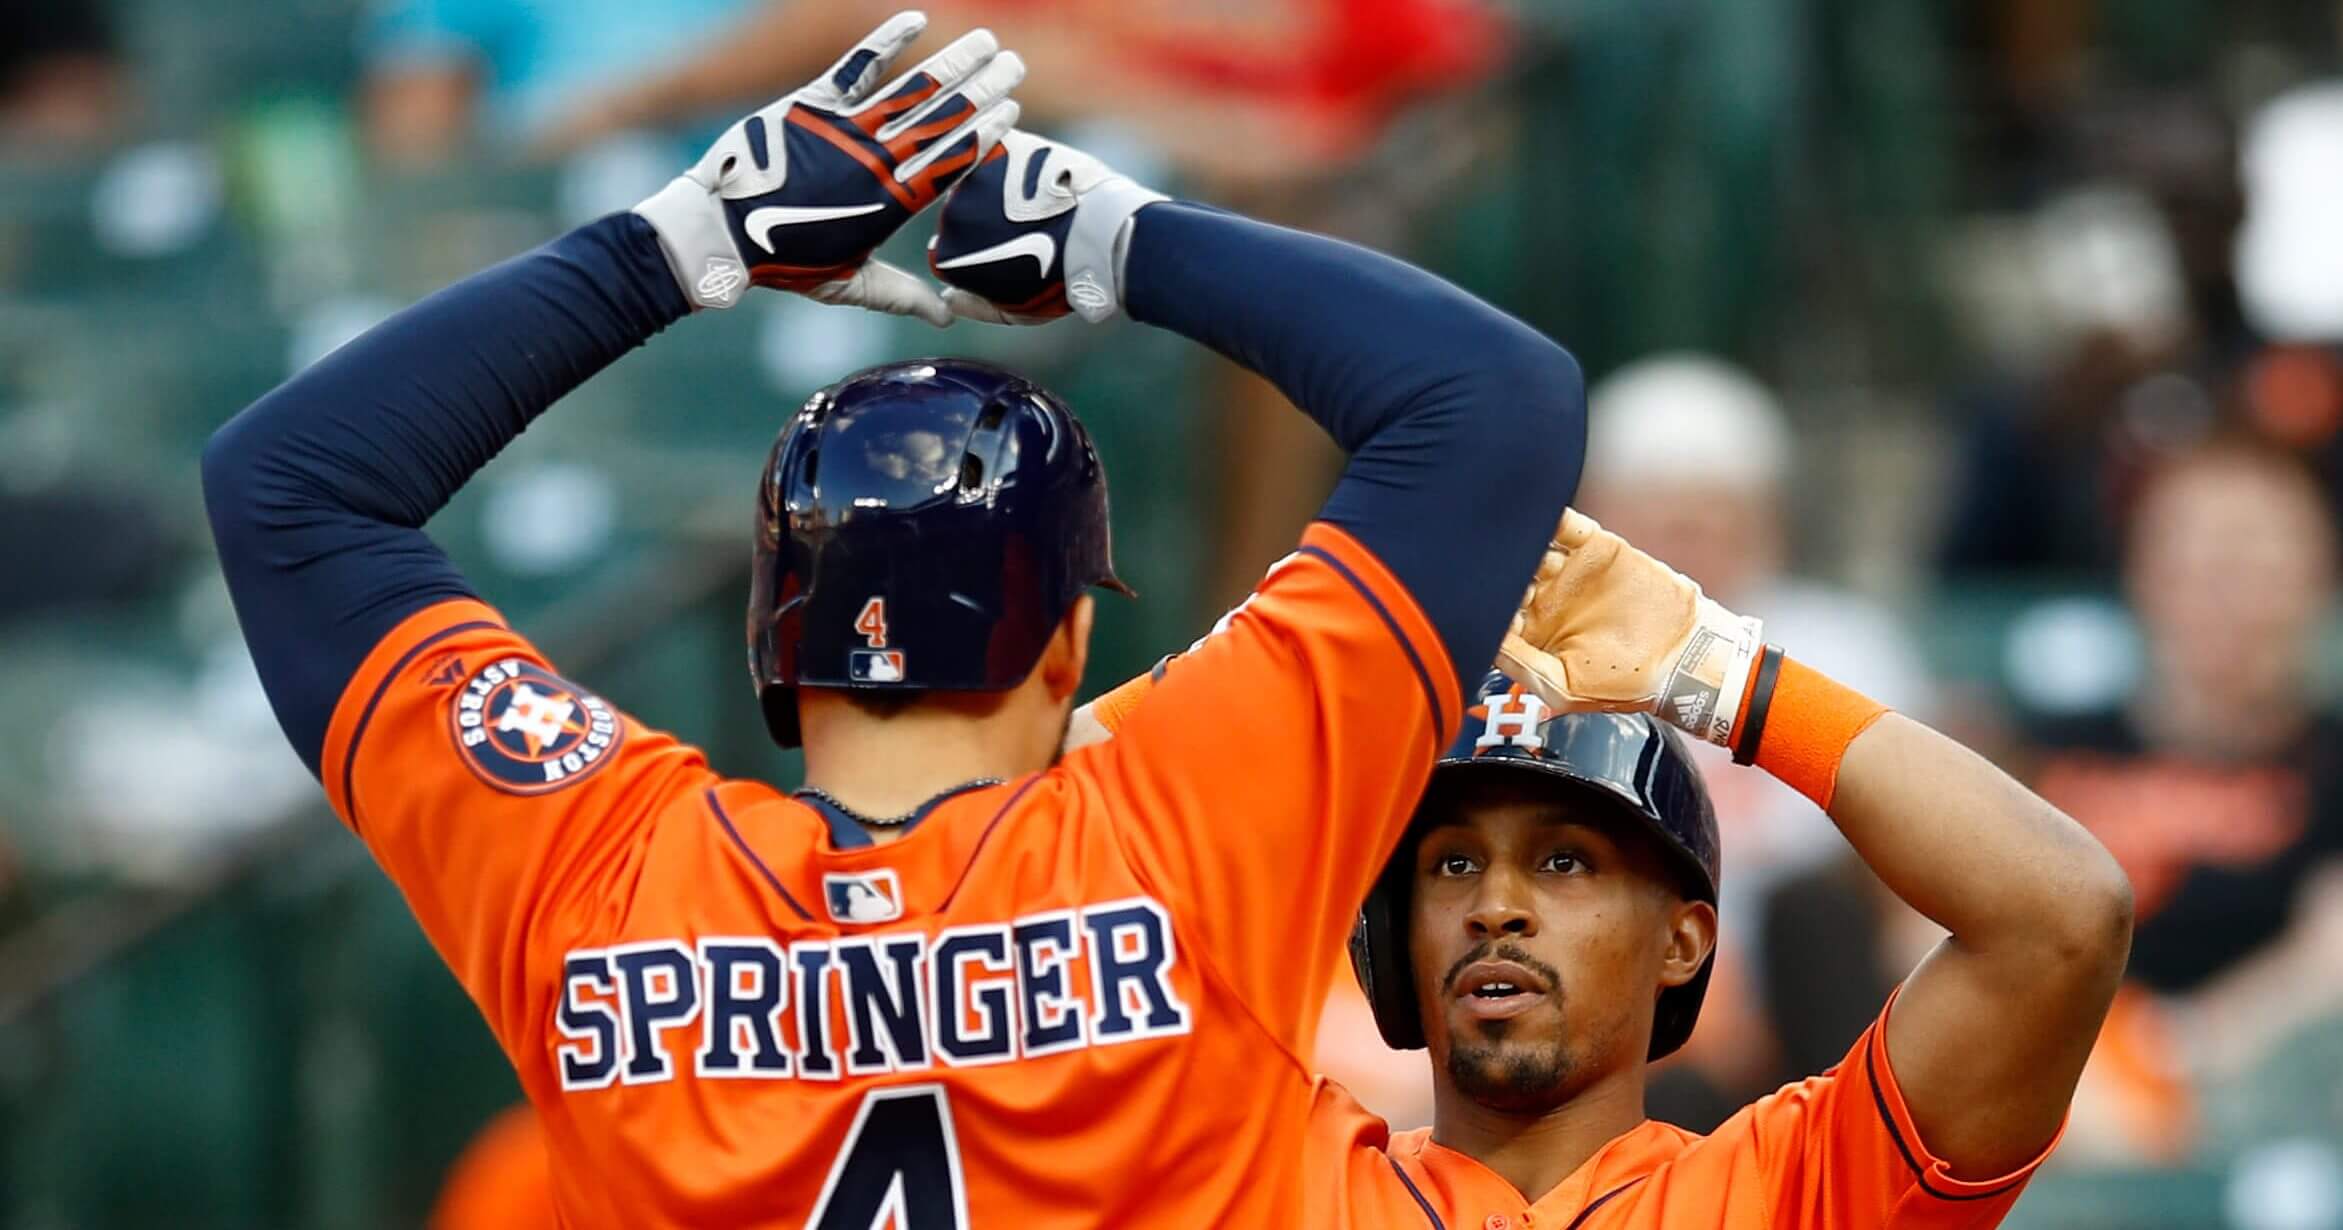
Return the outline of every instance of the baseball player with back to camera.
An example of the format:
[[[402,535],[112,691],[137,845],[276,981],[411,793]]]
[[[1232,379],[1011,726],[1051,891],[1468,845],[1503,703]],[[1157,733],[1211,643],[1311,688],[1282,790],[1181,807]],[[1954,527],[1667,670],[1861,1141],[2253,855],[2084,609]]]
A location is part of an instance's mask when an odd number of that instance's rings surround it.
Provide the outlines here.
[[[1439,765],[1401,846],[1367,898],[1351,942],[1354,967],[1387,1043],[1430,1050],[1436,1104],[1432,1128],[1394,1135],[1338,1086],[1321,1081],[1312,1117],[1313,1226],[1585,1230],[1640,1227],[1988,1227],[1998,1223],[2052,1145],[2121,973],[2130,938],[2130,885],[2107,852],[2078,825],[1967,749],[1792,660],[1670,568],[1574,512],[1568,513],[1464,730]],[[1688,1039],[1706,986],[1717,929],[1718,831],[1701,777],[1665,721],[1726,747],[1817,801],[1891,890],[1951,933],[1907,978],[1839,1066],[1749,1105],[1706,1138],[1644,1117],[1646,1067]],[[1186,666],[1177,658],[1088,707],[1094,737],[1133,727]]]
[[[1575,482],[1585,431],[1579,370],[1551,341],[1423,272],[1357,248],[1161,198],[1076,151],[1012,130],[1021,64],[979,30],[890,81],[891,64],[924,24],[910,13],[889,21],[816,82],[740,121],[667,190],[420,302],[301,373],[219,430],[204,456],[207,505],[237,612],[281,725],[482,1011],[545,1125],[557,1205],[570,1226],[1012,1227],[1286,1225],[1300,1215],[1317,1001],[1354,915],[1462,713]],[[468,478],[564,393],[693,310],[733,306],[753,283],[943,323],[1126,315],[1212,346],[1270,378],[1352,454],[1347,473],[1296,553],[1113,741],[1058,759],[1093,620],[1090,587],[1114,588],[1100,459],[1060,399],[999,368],[938,358],[850,376],[788,414],[759,485],[748,631],[755,687],[774,738],[805,749],[807,785],[793,795],[712,773],[700,754],[564,678],[472,588],[420,528]],[[869,259],[873,248],[949,191],[929,259],[952,290]]]

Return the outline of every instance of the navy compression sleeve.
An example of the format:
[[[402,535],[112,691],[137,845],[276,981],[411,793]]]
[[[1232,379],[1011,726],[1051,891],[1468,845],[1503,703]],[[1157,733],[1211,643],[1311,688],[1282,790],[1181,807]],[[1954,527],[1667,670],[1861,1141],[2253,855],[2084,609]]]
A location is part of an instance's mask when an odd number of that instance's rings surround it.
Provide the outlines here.
[[[466,580],[419,528],[479,469],[556,400],[688,311],[652,228],[632,213],[602,219],[427,298],[316,363],[251,406],[214,434],[203,456],[203,482],[215,542],[242,628],[279,723],[313,773],[318,771],[327,725],[344,686],[376,643],[403,619],[434,601],[472,595]]]
[[[1321,516],[1361,540],[1405,584],[1442,638],[1467,697],[1473,695],[1578,481],[1585,445],[1584,380],[1573,357],[1533,329],[1428,273],[1365,249],[1183,203],[1147,206],[1133,230],[1122,284],[1132,318],[1182,333],[1268,378],[1352,455]]]

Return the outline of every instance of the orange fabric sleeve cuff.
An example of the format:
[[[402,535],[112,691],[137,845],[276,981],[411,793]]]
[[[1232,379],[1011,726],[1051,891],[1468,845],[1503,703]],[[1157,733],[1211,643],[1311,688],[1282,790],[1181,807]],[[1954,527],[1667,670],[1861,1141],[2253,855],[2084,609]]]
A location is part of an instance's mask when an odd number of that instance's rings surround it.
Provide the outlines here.
[[[1887,712],[1888,707],[1794,660],[1783,657],[1767,710],[1754,763],[1827,810],[1833,800],[1838,770],[1849,745]]]
[[[1151,691],[1155,684],[1155,674],[1150,672],[1132,678],[1094,700],[1091,705],[1092,716],[1111,734],[1119,734],[1123,723]]]

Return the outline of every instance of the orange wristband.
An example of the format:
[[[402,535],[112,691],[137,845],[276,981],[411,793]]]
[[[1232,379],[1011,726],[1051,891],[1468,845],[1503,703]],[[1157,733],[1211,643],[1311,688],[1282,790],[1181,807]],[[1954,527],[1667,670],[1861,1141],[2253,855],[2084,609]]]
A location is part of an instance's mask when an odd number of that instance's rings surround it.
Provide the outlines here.
[[[1155,672],[1134,677],[1095,699],[1091,704],[1092,716],[1111,734],[1119,734],[1123,723],[1151,691],[1155,683]]]
[[[1888,707],[1802,664],[1782,656],[1780,649],[1768,646],[1760,663],[1777,667],[1777,674],[1752,686],[1737,728],[1755,738],[1754,763],[1827,810],[1834,796],[1837,773],[1849,744],[1888,711]]]

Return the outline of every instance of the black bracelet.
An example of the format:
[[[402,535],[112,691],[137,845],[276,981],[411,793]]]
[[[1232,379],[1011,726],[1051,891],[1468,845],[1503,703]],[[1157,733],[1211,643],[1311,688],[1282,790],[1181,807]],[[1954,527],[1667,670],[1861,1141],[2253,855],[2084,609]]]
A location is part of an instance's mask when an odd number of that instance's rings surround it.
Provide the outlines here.
[[[1783,657],[1782,648],[1768,644],[1763,647],[1751,686],[1751,694],[1746,717],[1740,729],[1735,732],[1732,759],[1735,764],[1748,765],[1755,762]]]

